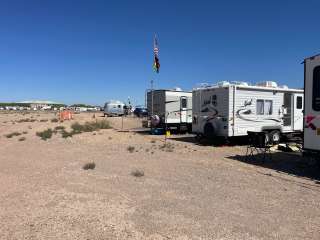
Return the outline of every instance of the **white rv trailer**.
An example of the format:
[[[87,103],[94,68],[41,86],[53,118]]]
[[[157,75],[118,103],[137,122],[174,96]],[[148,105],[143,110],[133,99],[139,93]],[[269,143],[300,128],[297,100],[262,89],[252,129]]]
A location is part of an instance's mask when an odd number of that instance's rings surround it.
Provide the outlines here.
[[[111,100],[107,102],[106,102],[104,106],[104,116],[120,116],[124,115],[124,110],[125,104],[123,102],[115,100]]]
[[[320,153],[320,54],[312,57],[305,59],[304,63],[305,71],[304,83],[305,97],[305,108],[304,117],[305,121],[304,132],[304,137],[303,146],[304,150],[311,152]]]
[[[161,128],[176,129],[180,131],[191,131],[192,123],[192,92],[184,91],[178,88],[178,89],[171,90],[165,89],[151,90],[147,92],[147,104],[148,114],[151,120],[151,126],[157,128]]]
[[[195,89],[193,91],[193,116],[192,131],[198,135],[209,137],[230,137],[247,135],[247,131],[265,131],[269,132],[268,136],[274,141],[279,141],[281,134],[296,132],[301,132],[303,128],[303,90],[297,89],[290,89],[285,86],[280,88],[274,82],[270,82],[261,83],[257,86],[250,86],[246,83],[235,83],[223,82],[214,86]]]

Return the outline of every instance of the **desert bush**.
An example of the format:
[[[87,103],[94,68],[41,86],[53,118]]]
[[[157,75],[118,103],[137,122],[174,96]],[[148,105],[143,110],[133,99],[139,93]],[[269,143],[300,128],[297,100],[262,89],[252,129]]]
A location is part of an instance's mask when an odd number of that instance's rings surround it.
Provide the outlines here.
[[[55,123],[60,121],[56,118],[52,118],[51,121],[51,122]]]
[[[25,141],[27,139],[24,137],[22,137],[17,140],[21,141]]]
[[[62,138],[66,138],[71,137],[73,136],[73,132],[69,132],[63,129],[61,132],[61,134]]]
[[[160,149],[167,152],[173,152],[174,148],[174,145],[169,143],[166,143],[162,145],[158,148]]]
[[[93,162],[89,162],[91,163],[86,163],[83,167],[84,170],[91,170],[95,169],[96,164]]]
[[[21,119],[16,121],[17,123],[28,122],[34,122],[37,120],[29,118],[24,118],[26,119]]]
[[[81,124],[77,122],[72,124],[71,127],[73,132],[75,133],[90,132],[97,131],[101,129],[110,129],[111,127],[108,121],[104,120],[100,120],[102,121],[85,122],[87,123]]]
[[[37,132],[36,135],[40,137],[42,140],[46,140],[51,138],[53,133],[52,129],[50,128],[48,128],[48,129],[41,132]]]
[[[63,126],[57,126],[53,129],[58,130],[64,130],[66,128]]]
[[[139,177],[143,177],[144,175],[144,171],[136,169],[137,170],[133,170],[131,173],[132,176]]]
[[[8,138],[11,138],[15,136],[19,136],[22,134],[18,132],[13,132],[9,134],[4,135]]]
[[[48,119],[41,119],[40,122],[48,122]]]
[[[110,140],[112,140],[112,137],[110,136],[107,138]]]
[[[151,143],[156,143],[156,140],[151,140]]]
[[[133,146],[128,146],[127,149],[130,153],[133,153],[135,149],[135,147]]]
[[[72,124],[71,127],[73,132],[75,133],[79,133],[83,132],[83,125],[79,124],[81,123],[76,122]]]

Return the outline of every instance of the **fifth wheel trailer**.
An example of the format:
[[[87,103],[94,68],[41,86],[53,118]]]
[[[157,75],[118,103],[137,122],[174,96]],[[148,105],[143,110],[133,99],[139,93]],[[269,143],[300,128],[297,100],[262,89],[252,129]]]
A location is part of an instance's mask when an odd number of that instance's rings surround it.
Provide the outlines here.
[[[304,150],[308,152],[312,152],[320,154],[320,54],[312,57],[305,59],[304,63],[305,73],[304,87],[305,93],[305,108],[304,117],[305,121],[304,130],[304,137],[303,146]]]
[[[179,89],[170,90],[166,89],[159,89],[157,90],[151,90],[147,92],[147,107],[149,116],[151,120],[151,126],[155,128],[160,128],[175,129],[181,131],[191,131],[192,121],[192,93],[187,91],[183,91]]]
[[[245,83],[235,83],[223,82],[213,86],[198,88],[193,90],[193,116],[192,131],[198,135],[210,138],[219,137],[227,138],[231,137],[247,135],[247,131],[252,131],[259,132],[263,131],[268,132],[268,136],[275,142],[279,141],[282,134],[298,132],[302,133],[303,127],[303,90],[299,89],[290,89],[286,87],[278,87],[276,83],[268,81],[255,86],[250,86]]]

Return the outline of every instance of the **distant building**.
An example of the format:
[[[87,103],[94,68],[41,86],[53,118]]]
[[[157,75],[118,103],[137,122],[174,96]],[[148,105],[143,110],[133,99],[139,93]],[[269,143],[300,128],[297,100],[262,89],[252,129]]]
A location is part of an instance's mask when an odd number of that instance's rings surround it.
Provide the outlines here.
[[[48,110],[53,108],[55,106],[63,106],[66,104],[51,101],[47,101],[33,100],[29,100],[31,101],[27,101],[17,102],[20,103],[25,104],[29,104],[31,109],[36,110],[40,110],[40,109],[44,110]]]

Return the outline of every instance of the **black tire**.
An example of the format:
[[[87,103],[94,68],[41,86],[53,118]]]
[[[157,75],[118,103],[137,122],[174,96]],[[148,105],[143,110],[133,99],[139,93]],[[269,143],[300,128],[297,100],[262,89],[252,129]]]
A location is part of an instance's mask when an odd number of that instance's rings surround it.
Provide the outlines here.
[[[273,143],[279,143],[281,138],[281,134],[279,130],[274,130],[269,133],[270,141]]]
[[[210,139],[214,138],[215,134],[215,130],[214,126],[210,123],[206,123],[204,127],[204,136],[208,138],[212,138]]]

